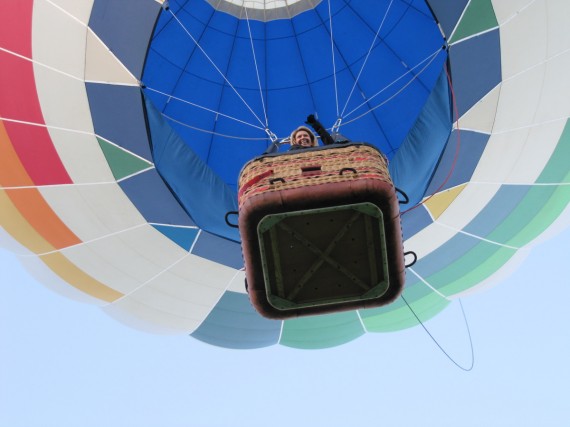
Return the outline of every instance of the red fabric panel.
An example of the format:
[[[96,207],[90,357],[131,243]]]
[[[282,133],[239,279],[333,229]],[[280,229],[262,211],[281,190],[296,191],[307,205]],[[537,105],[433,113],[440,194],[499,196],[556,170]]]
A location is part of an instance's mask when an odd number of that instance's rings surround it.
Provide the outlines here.
[[[0,47],[27,57],[31,57],[31,34],[32,18],[33,0],[19,0],[15,1],[0,1]]]
[[[30,61],[32,50],[32,0],[20,0],[0,3],[0,47],[9,50],[14,53],[0,51],[0,118],[5,119],[4,125],[14,148],[26,170],[36,185],[59,184],[68,184],[72,182],[56,151],[46,128],[40,125],[45,124],[37,95],[32,62]],[[32,124],[15,123],[14,121],[28,122]],[[14,52],[24,57],[15,56]]]

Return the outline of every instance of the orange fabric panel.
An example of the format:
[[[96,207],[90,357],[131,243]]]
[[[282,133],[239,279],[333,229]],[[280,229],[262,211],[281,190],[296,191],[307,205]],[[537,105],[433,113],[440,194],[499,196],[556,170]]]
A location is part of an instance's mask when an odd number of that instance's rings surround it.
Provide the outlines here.
[[[0,191],[0,222],[5,230],[16,240],[33,252],[39,254],[53,251],[55,248],[40,235],[21,214],[5,191]]]
[[[34,188],[13,188],[4,190],[0,199],[2,223],[5,229],[21,243],[36,253],[43,253],[81,243],[80,239],[65,225],[44,199],[40,192]],[[3,188],[35,186],[21,162],[11,143],[3,122],[0,120],[0,183]]]
[[[15,206],[35,230],[41,235],[56,249],[60,249],[79,244],[81,241],[62,221],[47,203],[39,191],[34,188],[20,188],[22,189],[5,190]]]

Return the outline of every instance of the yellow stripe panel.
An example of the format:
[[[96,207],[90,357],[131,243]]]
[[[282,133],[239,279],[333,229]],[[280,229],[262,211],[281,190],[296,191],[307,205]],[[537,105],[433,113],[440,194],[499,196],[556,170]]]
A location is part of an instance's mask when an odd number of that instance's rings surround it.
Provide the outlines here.
[[[36,254],[50,252],[56,249],[40,235],[21,214],[4,190],[0,190],[0,223],[7,232],[16,240]]]
[[[442,192],[436,194],[424,202],[424,206],[428,209],[434,219],[438,219],[441,215],[451,204],[463,190],[467,184],[463,184],[461,185]]]
[[[80,269],[62,254],[58,252],[40,256],[40,258],[48,267],[69,284],[81,291],[99,299],[110,303],[122,297],[123,294],[103,284],[87,274]]]
[[[51,208],[37,189],[33,188],[19,188],[3,191],[1,202],[2,206],[2,224],[13,224],[18,223],[19,227],[11,226],[8,232],[29,249],[36,253],[40,253],[63,248],[81,243],[80,239],[66,226]],[[0,184],[4,187],[34,186],[34,184],[26,171],[12,145],[2,121],[0,121]],[[41,235],[43,239],[30,232],[30,225]],[[16,215],[14,210],[19,211],[21,215]],[[50,243],[48,247],[44,246],[46,241]],[[29,225],[24,225],[25,220]]]
[[[34,186],[33,182],[27,173],[20,160],[11,143],[2,120],[0,120],[0,184],[2,187],[23,186]]]
[[[84,272],[60,253],[54,251],[81,243],[80,239],[65,225],[44,199],[39,191],[34,188],[20,188],[5,190],[0,188],[0,224],[12,237],[33,252],[37,254],[49,254],[40,256],[41,260],[56,274],[75,288],[103,301],[112,302],[124,295],[96,280]],[[0,119],[0,186],[5,187],[21,187],[34,185],[13,148],[2,121]]]
[[[12,212],[9,216],[12,220],[7,222],[18,222],[23,228],[23,233],[17,232],[13,226],[9,232],[14,237],[19,234],[28,238],[23,240],[16,239],[35,253],[48,252],[54,248],[61,249],[81,243],[80,239],[65,225],[44,199],[38,190],[34,188],[19,188],[10,190],[3,190],[7,193],[2,195],[2,206],[10,204],[5,200],[6,195],[12,200],[12,206],[8,209]],[[26,171],[12,145],[3,122],[0,120],[0,184],[4,187],[12,187],[33,186],[34,184]],[[31,238],[29,227],[22,225],[24,219],[53,247],[46,249],[43,244],[39,244],[40,240],[35,237]],[[15,220],[14,209],[19,210],[22,216]],[[4,217],[4,207],[1,215]],[[28,245],[28,241],[33,244]]]
[[[94,297],[107,302],[112,302],[124,295],[105,285],[86,274],[59,252],[55,252],[50,254],[40,256],[41,260],[56,274],[72,286]],[[35,253],[47,253],[55,250],[29,223],[20,213],[7,195],[5,191],[0,190],[0,222],[5,230],[18,241]]]

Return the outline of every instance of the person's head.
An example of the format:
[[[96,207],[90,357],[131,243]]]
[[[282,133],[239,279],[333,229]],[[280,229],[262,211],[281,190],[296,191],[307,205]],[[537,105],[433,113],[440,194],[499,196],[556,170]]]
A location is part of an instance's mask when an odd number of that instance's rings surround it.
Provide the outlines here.
[[[291,133],[290,140],[291,145],[306,147],[313,147],[317,146],[317,142],[315,136],[310,129],[304,126],[300,126]]]

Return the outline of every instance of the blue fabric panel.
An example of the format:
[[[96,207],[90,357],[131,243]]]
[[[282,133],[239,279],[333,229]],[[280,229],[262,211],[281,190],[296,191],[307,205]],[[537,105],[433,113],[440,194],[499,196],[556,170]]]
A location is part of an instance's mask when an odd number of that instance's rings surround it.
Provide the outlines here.
[[[280,335],[281,321],[271,320],[261,317],[253,308],[247,295],[228,291],[224,294],[220,300],[197,330],[190,335],[195,338],[210,344],[227,348],[240,349],[251,349],[270,346],[277,344]]]
[[[401,205],[402,214],[401,218],[402,224],[402,228],[404,240],[408,239],[433,222],[433,220],[431,216],[423,205],[420,205],[406,212],[406,205]],[[413,248],[409,248],[408,250],[413,250]]]
[[[484,150],[489,139],[489,135],[477,132],[461,130],[459,134],[455,129],[450,136],[445,150],[426,192],[428,196],[438,191],[442,191],[467,182],[470,180]],[[456,158],[456,153],[459,148],[459,151]]]
[[[460,233],[436,250],[417,262],[413,269],[425,278],[435,274],[457,261],[478,245],[488,246],[493,249],[499,248],[495,243],[487,242],[476,237],[486,238],[490,236],[496,228],[500,226],[524,198],[529,190],[530,186],[503,186],[481,212],[464,228],[465,232],[474,236]],[[418,280],[409,275],[410,280],[409,285],[415,284]],[[503,233],[505,239],[511,238]],[[504,240],[496,243],[506,243]],[[431,285],[438,285],[434,281]],[[513,233],[519,232],[517,228]]]
[[[411,206],[419,203],[424,195],[430,180],[447,142],[452,127],[450,97],[446,72],[443,70],[419,117],[397,153],[390,163],[389,168],[394,184],[408,195]]]
[[[138,87],[102,84],[96,83],[85,83],[92,117],[96,134],[121,147],[149,161],[152,159],[142,104],[141,92]]]
[[[447,39],[449,39],[469,1],[470,0],[425,0],[430,6],[437,20],[441,25]]]
[[[452,81],[456,95],[457,106],[460,117],[489,92],[501,82],[500,34],[498,29],[465,40],[450,46],[450,57]]]
[[[164,183],[155,169],[151,169],[119,182],[119,184],[130,200],[149,223],[189,226],[195,225],[173,196]]]
[[[152,41],[143,78],[147,89],[145,93],[165,115],[171,126],[200,159],[234,191],[238,174],[247,160],[261,154],[269,146],[265,128],[266,115],[269,129],[281,138],[286,137],[311,114],[316,113],[325,126],[330,127],[337,118],[328,15],[328,3],[324,2],[290,20],[282,19],[265,23],[250,21],[257,66],[256,70],[247,22],[217,11],[205,2],[192,1],[187,3],[173,3],[171,9],[182,22],[183,28],[166,12],[161,14]],[[447,51],[439,51],[444,42],[424,0],[395,1],[373,48],[368,51],[390,2],[385,1],[351,2],[332,0],[333,22],[338,31],[335,38],[336,77],[340,110],[347,104],[340,133],[355,141],[366,141],[378,147],[390,157],[400,145],[417,119],[438,77],[447,56]],[[227,76],[229,83],[224,80],[184,30],[191,33],[218,68]],[[437,51],[437,58],[420,74],[421,67],[409,71]],[[375,96],[356,111],[348,114],[366,99]],[[244,103],[231,87],[231,83],[253,112]],[[366,65],[359,78],[360,70],[366,58]],[[264,94],[261,102],[259,84]],[[422,37],[414,36],[415,32],[421,32]]]
[[[490,234],[510,216],[512,212],[527,195],[531,187],[524,185],[503,185],[500,189],[484,208],[464,229],[467,232],[479,236],[486,237]],[[540,210],[543,206],[536,206],[536,211]],[[504,237],[507,241],[511,236],[506,235]],[[521,231],[517,229],[512,231],[515,233]],[[506,241],[502,241],[501,243],[506,243]]]
[[[441,270],[455,262],[476,246],[482,242],[480,239],[459,233],[435,251],[420,259],[417,262],[412,268],[421,276],[425,278],[437,273]],[[406,284],[411,286],[419,280],[409,273],[406,279],[410,279]]]
[[[237,269],[241,269],[244,264],[240,244],[234,241],[223,238],[203,231],[199,236],[192,250],[193,254],[206,258],[218,263]]]
[[[153,224],[154,228],[156,229],[184,249],[189,251],[195,241],[199,231],[200,230],[196,228],[180,227],[171,226],[155,225]]]
[[[95,0],[88,25],[129,70],[135,76],[140,79],[143,68],[147,50],[154,25],[161,8],[158,2],[151,0]]]
[[[148,121],[152,140],[152,147],[155,166],[181,204],[200,228],[235,241],[239,241],[239,234],[237,229],[229,227],[225,221],[226,212],[237,211],[237,198],[236,193],[231,191],[218,176],[216,176],[204,162],[198,158],[189,146],[185,144],[182,140],[163,118],[153,105],[151,101],[145,98]]]

